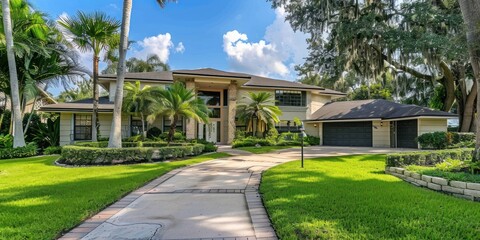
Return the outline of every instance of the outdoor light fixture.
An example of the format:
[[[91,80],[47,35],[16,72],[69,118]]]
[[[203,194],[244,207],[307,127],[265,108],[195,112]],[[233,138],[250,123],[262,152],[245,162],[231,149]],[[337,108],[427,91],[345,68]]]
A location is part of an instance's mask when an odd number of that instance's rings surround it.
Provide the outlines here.
[[[312,126],[317,127],[317,124],[315,124]]]
[[[381,121],[380,124],[381,127],[383,127],[383,121]]]
[[[301,131],[301,168],[305,167],[304,166],[304,142],[305,130],[303,122],[302,123],[302,124],[299,130]]]

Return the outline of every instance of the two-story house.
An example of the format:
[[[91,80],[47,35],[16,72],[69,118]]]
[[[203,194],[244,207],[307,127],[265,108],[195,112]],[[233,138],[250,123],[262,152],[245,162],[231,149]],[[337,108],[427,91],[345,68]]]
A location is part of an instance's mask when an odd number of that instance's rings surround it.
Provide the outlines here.
[[[382,100],[377,100],[332,102],[332,100],[344,97],[344,93],[316,86],[240,73],[223,71],[207,68],[203,69],[140,73],[127,73],[125,81],[140,81],[142,85],[166,87],[176,81],[183,82],[188,89],[194,89],[198,97],[203,98],[212,112],[209,123],[204,124],[188,119],[179,120],[177,127],[185,133],[188,139],[199,138],[227,145],[233,141],[236,129],[245,128],[235,119],[236,107],[248,92],[270,92],[283,113],[280,117],[281,121],[276,127],[281,131],[297,130],[293,119],[296,117],[304,121],[307,134],[320,137],[322,145],[347,146],[400,147],[418,147],[414,140],[420,133],[447,130],[447,119],[456,115],[413,105],[404,105]],[[42,111],[60,113],[61,123],[60,145],[70,144],[75,141],[91,140],[91,126],[92,98],[74,102],[53,104],[42,107]],[[99,82],[110,93],[108,97],[100,97],[99,112],[99,132],[102,137],[108,137],[110,132],[116,84],[116,75],[101,75]],[[140,119],[130,115],[123,115],[122,120],[122,136],[127,137],[138,132],[141,125]],[[164,131],[168,131],[170,120],[159,118],[149,127],[157,127]]]

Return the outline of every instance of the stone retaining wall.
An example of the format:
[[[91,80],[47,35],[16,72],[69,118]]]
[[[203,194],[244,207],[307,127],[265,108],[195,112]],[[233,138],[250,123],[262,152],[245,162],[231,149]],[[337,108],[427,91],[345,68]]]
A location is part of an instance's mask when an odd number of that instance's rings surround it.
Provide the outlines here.
[[[396,176],[404,180],[417,186],[424,187],[437,191],[445,193],[458,197],[475,201],[480,201],[480,183],[474,183],[458,181],[450,181],[443,178],[424,175],[414,172],[408,171],[403,168],[395,167],[386,167],[385,172],[392,175]]]

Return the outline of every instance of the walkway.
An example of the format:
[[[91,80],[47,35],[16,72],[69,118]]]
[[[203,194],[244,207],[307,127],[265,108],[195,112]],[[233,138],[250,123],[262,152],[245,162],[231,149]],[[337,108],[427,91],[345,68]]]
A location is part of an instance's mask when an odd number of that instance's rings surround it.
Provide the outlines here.
[[[61,239],[216,239],[277,239],[261,200],[258,190],[262,171],[279,164],[299,158],[299,148],[285,149],[272,153],[257,155],[242,151],[231,149],[227,146],[220,146],[219,151],[231,153],[231,157],[214,160],[169,172],[123,198],[88,220],[62,237]],[[372,153],[389,153],[392,149],[361,148],[345,147],[307,147],[305,151],[305,158],[342,155]]]

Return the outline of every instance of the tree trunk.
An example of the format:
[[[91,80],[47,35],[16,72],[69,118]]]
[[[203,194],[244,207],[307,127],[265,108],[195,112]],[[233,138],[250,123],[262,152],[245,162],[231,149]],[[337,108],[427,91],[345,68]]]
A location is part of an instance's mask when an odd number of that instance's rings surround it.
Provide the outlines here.
[[[93,100],[92,121],[92,142],[94,142],[98,141],[98,111],[99,98],[98,81],[98,75],[99,57],[95,55],[93,57]]]
[[[25,141],[23,131],[23,125],[21,115],[20,103],[19,86],[14,52],[13,48],[14,46],[12,32],[12,26],[11,22],[9,0],[2,0],[3,21],[7,53],[7,57],[9,69],[9,74],[11,91],[12,105],[12,117],[14,124],[13,134],[14,138],[13,146],[14,148],[21,147],[25,146]]]
[[[30,123],[32,117],[35,111],[35,105],[37,100],[37,96],[35,96],[34,99],[32,107],[32,110],[30,112],[30,116],[29,114],[28,120],[25,127],[24,132],[24,136],[27,133]]]
[[[467,27],[467,41],[470,57],[471,62],[474,74],[475,81],[477,81],[477,94],[480,89],[480,84],[478,83],[480,80],[480,1],[476,0],[459,0],[459,2],[464,21]],[[477,116],[476,133],[476,143],[474,160],[478,160],[478,157],[480,153],[479,149],[480,147],[480,115]],[[480,105],[480,98],[477,97],[477,110]]]
[[[121,31],[120,42],[119,56],[119,60],[117,68],[117,82],[115,94],[113,117],[108,147],[113,148],[121,148],[122,144],[121,133],[121,119],[123,99],[123,88],[125,75],[126,63],[126,55],[128,47],[128,40],[130,24],[130,20],[132,5],[132,0],[124,0],[123,7],[123,11]]]
[[[443,61],[440,63],[440,67],[444,76],[442,80],[443,80],[442,85],[444,86],[446,95],[444,101],[444,106],[442,110],[445,111],[450,111],[452,107],[455,100],[455,77],[452,71],[448,65],[444,62]]]
[[[145,121],[143,111],[141,114],[142,130],[142,135],[145,139],[147,136],[146,137],[145,125]]]
[[[459,107],[459,114],[461,114],[460,121],[461,119],[460,125],[459,132],[468,132],[472,129],[472,125],[474,121],[475,113],[474,109],[475,107],[475,102],[477,95],[477,83],[475,80],[470,93],[466,96],[462,111],[461,112]]]
[[[173,140],[174,135],[176,130],[177,120],[178,122],[178,116],[174,115],[173,120],[173,122],[171,124],[168,137],[168,143],[172,142]]]

